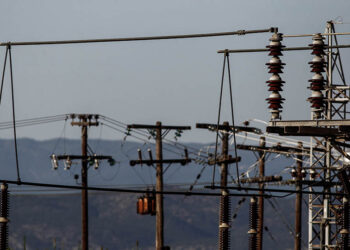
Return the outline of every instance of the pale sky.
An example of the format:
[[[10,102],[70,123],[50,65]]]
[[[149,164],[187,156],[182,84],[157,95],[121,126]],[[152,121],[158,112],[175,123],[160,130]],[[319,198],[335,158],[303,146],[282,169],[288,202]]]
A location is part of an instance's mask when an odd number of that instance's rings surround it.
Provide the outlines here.
[[[99,113],[127,123],[154,123],[159,120],[168,125],[190,125],[194,128],[196,122],[216,123],[218,107],[220,82],[223,56],[216,51],[222,49],[264,48],[268,44],[271,33],[253,35],[179,40],[70,45],[13,47],[14,77],[17,119],[22,119],[68,113]],[[286,34],[298,34],[324,32],[326,21],[340,17],[344,23],[336,26],[337,32],[350,32],[350,1],[306,0],[285,1],[281,0],[223,1],[203,0],[179,0],[175,1],[157,0],[110,0],[98,1],[88,0],[62,1],[26,0],[1,0],[0,7],[0,42],[15,41],[51,40],[106,38],[220,32],[278,27],[280,32]],[[267,53],[231,54],[231,69],[236,120],[237,124],[247,119],[256,118],[267,121],[270,117],[265,100],[269,95],[265,81],[270,77],[265,64],[269,59]],[[307,89],[308,81],[312,76],[308,63],[312,58],[309,51],[287,52],[281,59],[286,63],[285,72],[281,76],[286,82],[282,95],[286,100],[282,115],[283,119],[308,119],[310,115],[310,105],[306,100],[312,92]],[[40,126],[18,130],[18,136],[45,139],[60,136],[63,123],[54,125]],[[7,71],[3,100],[0,109],[0,122],[11,120],[9,71]],[[201,142],[214,140],[214,134],[194,129],[184,134],[183,140]],[[308,38],[289,38],[282,42],[287,46],[307,46],[312,40]],[[228,86],[226,81],[222,121],[230,119]],[[345,72],[350,64],[349,49],[343,49],[342,54]],[[123,137],[105,128],[102,136],[107,139],[116,139]],[[12,131],[0,131],[0,138],[10,138]],[[350,36],[340,37],[340,44],[350,44]],[[5,48],[0,47],[0,69],[3,64]],[[74,128],[71,133],[72,137],[79,136],[79,132]]]

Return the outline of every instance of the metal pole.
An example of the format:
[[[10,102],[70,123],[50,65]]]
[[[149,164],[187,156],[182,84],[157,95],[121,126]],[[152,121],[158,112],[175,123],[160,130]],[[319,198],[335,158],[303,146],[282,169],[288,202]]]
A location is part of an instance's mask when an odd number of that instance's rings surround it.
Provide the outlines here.
[[[163,166],[162,162],[161,162],[163,158],[162,153],[162,131],[161,122],[157,120],[156,125],[156,160],[160,161],[156,164],[156,191],[158,192],[162,192],[163,190]],[[162,250],[164,245],[164,237],[163,226],[164,221],[163,206],[163,194],[161,193],[157,193],[156,196],[156,250]]]
[[[295,220],[295,230],[294,249],[297,250],[301,250],[301,227],[302,229],[301,223],[301,219],[302,205],[301,201],[302,199],[302,183],[301,185],[302,177],[302,155],[297,154],[296,167],[297,174],[296,181],[297,179],[296,186],[296,191],[299,191],[296,194],[295,209],[296,213]],[[302,148],[303,146],[301,142],[300,141],[298,146],[301,152],[302,152]]]
[[[324,245],[327,249],[331,243],[330,234],[331,234],[329,221],[330,215],[330,195],[326,193],[330,192],[329,186],[324,188],[325,195],[324,196],[323,218],[325,223],[324,226]],[[328,66],[327,73],[328,71],[327,88],[331,88],[333,84],[333,78],[332,69],[333,61],[332,59],[333,55],[332,46],[333,36],[328,36],[328,53],[327,58]],[[331,172],[330,173],[331,161],[331,146],[330,139],[326,137],[326,150],[327,150],[325,162],[325,172],[324,177],[326,182],[330,182],[330,178]],[[327,98],[329,101],[327,102],[326,119],[328,120],[332,120],[332,104],[330,100],[332,99],[332,91],[327,91]],[[332,27],[331,22],[327,22],[327,33],[331,33]]]
[[[86,123],[88,118],[84,117],[82,119],[82,154],[83,158],[82,161],[81,176],[82,188],[83,186],[82,193],[82,250],[88,250],[88,190],[86,189],[88,185],[88,174],[87,149],[87,145],[88,135],[87,131],[88,129]]]
[[[220,205],[220,209],[219,240],[219,250],[228,250],[230,247],[230,239],[229,224],[230,202],[228,194],[229,192],[226,187],[227,187],[228,164],[225,160],[221,165],[221,185],[222,189],[221,190]],[[227,160],[228,154],[228,140],[229,134],[225,130],[222,135],[222,157]],[[223,125],[228,127],[229,123],[224,121]]]
[[[258,213],[257,234],[257,248],[258,250],[262,250],[263,248],[263,237],[264,217],[264,200],[263,196],[259,196],[258,199]],[[264,178],[265,174],[265,152],[261,151],[259,153],[259,176]],[[264,147],[266,146],[266,142],[265,137],[261,137],[260,140],[260,147]],[[260,183],[259,185],[260,189],[259,194],[262,195],[264,194],[264,183]]]

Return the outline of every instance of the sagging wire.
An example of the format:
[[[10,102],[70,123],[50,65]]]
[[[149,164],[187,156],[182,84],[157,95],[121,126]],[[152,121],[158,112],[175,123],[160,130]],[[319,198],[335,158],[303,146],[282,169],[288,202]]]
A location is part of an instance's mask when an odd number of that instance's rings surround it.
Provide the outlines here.
[[[272,199],[274,199],[272,198],[270,199],[266,199],[269,203],[275,212],[280,218],[282,222],[286,227],[290,234],[290,235],[295,236],[295,232],[289,224],[285,217],[280,213],[279,209],[276,208],[276,207],[271,200]],[[272,200],[276,203],[274,204],[277,204],[276,201]],[[270,193],[271,195],[271,192]]]
[[[52,155],[54,154],[60,141],[61,141],[61,139],[65,133],[67,120],[66,119],[61,133],[60,134],[60,135],[55,144],[51,154]],[[65,143],[64,144],[64,153],[66,153],[65,147]],[[65,141],[65,137],[64,136],[64,141]]]
[[[103,116],[101,116],[103,120],[114,125],[114,126],[109,125],[111,124],[101,123],[103,124],[110,128],[115,130],[126,135],[124,138],[124,142],[128,136],[131,136],[135,138],[144,142],[145,143],[149,143],[150,137],[147,133],[147,135],[143,132],[138,131],[136,130],[126,129],[126,133],[122,130],[115,127],[113,127],[116,126],[121,127],[124,129],[127,127],[119,124],[123,124],[120,122],[119,121],[117,125],[115,122],[111,122]],[[166,145],[173,146],[175,146],[178,150],[177,144],[179,144],[180,143],[175,143],[176,145],[172,145],[168,143],[163,143],[163,149],[169,152],[179,155],[179,153],[172,150],[167,147],[165,147]],[[140,136],[135,136],[134,134],[131,134],[131,131],[134,132]],[[145,136],[148,139],[144,139],[140,137],[141,136]],[[191,151],[190,154],[197,154],[195,153]],[[207,159],[208,158],[204,156],[200,156],[202,157]],[[183,145],[180,146],[185,147],[186,147],[188,146]],[[164,139],[166,140],[164,141],[170,141],[168,140]],[[189,147],[187,148],[192,148],[194,147]]]
[[[232,92],[232,85],[230,69],[229,57],[229,53],[226,53],[227,61],[228,72],[229,84],[230,94],[231,108],[232,124],[233,128],[233,132],[234,146],[235,155],[236,159],[238,157],[236,143],[236,135],[235,128],[234,111],[233,101]],[[238,181],[238,185],[240,185],[239,170],[238,165],[238,161],[235,162],[236,168],[236,172]]]
[[[238,212],[246,200],[246,197],[242,197],[238,202],[234,210],[233,211],[232,219],[231,220],[231,225],[230,225],[232,228],[234,220],[237,218]]]
[[[4,62],[2,76],[0,91],[0,104],[1,104],[3,89],[5,74],[6,69],[7,59],[9,48],[7,45],[6,49]]]
[[[212,186],[214,186],[215,179],[215,175],[217,162],[217,152],[218,148],[219,130],[220,121],[221,111],[222,100],[223,88],[224,80],[226,64],[226,55],[225,53],[223,64],[222,74],[221,81],[220,94],[219,105],[218,114],[217,125],[216,136],[215,147],[214,160],[213,171],[212,182]]]
[[[17,137],[16,128],[15,109],[14,91],[13,76],[12,55],[11,50],[11,46],[12,45],[8,44],[9,57],[10,61],[10,74],[11,84],[12,102],[12,113],[13,123],[14,141],[15,147],[16,163],[17,177],[17,181],[21,181],[20,177],[19,164],[18,156]]]
[[[19,120],[16,120],[16,126],[17,128],[44,124],[49,123],[65,120],[66,120],[66,115],[55,115],[57,116],[52,116],[35,118]],[[12,121],[10,122],[0,122],[0,130],[11,129],[13,128],[13,123]]]

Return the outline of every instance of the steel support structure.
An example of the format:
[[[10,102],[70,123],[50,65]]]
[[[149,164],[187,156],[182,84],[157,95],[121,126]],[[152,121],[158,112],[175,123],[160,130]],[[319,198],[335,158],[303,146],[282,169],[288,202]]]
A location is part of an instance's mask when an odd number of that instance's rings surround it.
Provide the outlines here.
[[[337,176],[338,170],[344,167],[343,161],[344,157],[342,154],[334,154],[335,150],[331,143],[334,138],[326,134],[322,137],[311,137],[311,145],[315,145],[314,149],[320,148],[325,150],[324,154],[311,149],[310,154],[310,172],[309,179],[312,181],[321,181],[326,184],[322,187],[309,186],[309,191],[323,191],[323,195],[317,194],[309,194],[308,205],[308,249],[340,249],[341,243],[341,237],[340,232],[342,228],[340,221],[343,213],[343,204],[341,198],[328,194],[339,191],[340,186],[331,184],[338,181]],[[349,88],[346,84],[339,49],[334,49],[332,45],[338,45],[337,39],[336,35],[327,35],[326,66],[326,72],[327,82],[325,92],[325,107],[323,117],[325,121],[346,120],[346,106],[349,100]],[[327,22],[326,33],[335,33],[334,22]],[[330,131],[341,124],[335,123],[334,125],[324,126]],[[335,135],[336,139],[339,136]]]

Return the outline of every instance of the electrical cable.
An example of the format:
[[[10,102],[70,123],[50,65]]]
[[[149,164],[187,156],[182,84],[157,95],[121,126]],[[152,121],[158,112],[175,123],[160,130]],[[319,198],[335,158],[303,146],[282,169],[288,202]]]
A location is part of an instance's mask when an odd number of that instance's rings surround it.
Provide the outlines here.
[[[16,161],[17,179],[19,181],[21,181],[20,177],[19,164],[18,156],[17,143],[16,123],[15,114],[15,106],[14,93],[13,74],[12,60],[11,45],[8,45],[9,56],[10,70],[11,85],[12,101],[12,109],[13,127],[14,137],[15,151]]]
[[[0,102],[1,104],[3,90],[4,82],[6,68],[8,53],[9,48],[7,46],[6,48],[4,62],[2,74],[2,77],[0,91]]]
[[[189,195],[198,196],[212,196],[214,197],[221,196],[221,193],[211,192],[195,192],[173,191],[154,191],[134,189],[109,188],[93,187],[86,187],[69,185],[55,184],[32,182],[15,181],[11,180],[0,179],[0,182],[7,183],[7,184],[24,185],[32,186],[49,187],[66,189],[81,190],[104,191],[109,192],[132,193],[147,193],[151,194],[151,193],[171,195],[184,195],[191,196]],[[252,194],[248,194],[230,193],[229,196],[263,196],[266,198],[275,197],[279,196],[268,195]]]
[[[235,125],[234,114],[234,110],[232,92],[232,86],[230,69],[229,56],[229,54],[226,54],[227,60],[228,73],[229,85],[230,94],[231,110],[232,121],[233,131],[234,147],[235,155],[236,159],[238,156],[237,152],[236,139]],[[238,185],[240,185],[240,179],[239,174],[238,161],[235,161],[237,177],[238,181]]]
[[[222,100],[223,88],[225,72],[226,60],[226,56],[224,56],[223,67],[221,81],[220,95],[219,102],[219,106],[217,122],[217,128],[216,135],[215,148],[214,159],[213,174],[212,179],[212,183],[214,183],[215,178],[215,174],[217,162],[217,153],[218,147],[219,129],[220,122],[221,110]]]
[[[157,40],[180,39],[194,38],[215,37],[219,36],[240,35],[262,33],[274,32],[277,28],[272,27],[268,29],[252,30],[241,30],[230,32],[226,32],[206,33],[198,34],[176,35],[157,36],[137,37],[117,38],[97,39],[75,40],[67,40],[45,41],[19,42],[4,42],[0,43],[0,46],[10,46],[8,45],[16,46],[49,45],[71,44],[94,43],[120,42],[133,41],[140,41]]]

